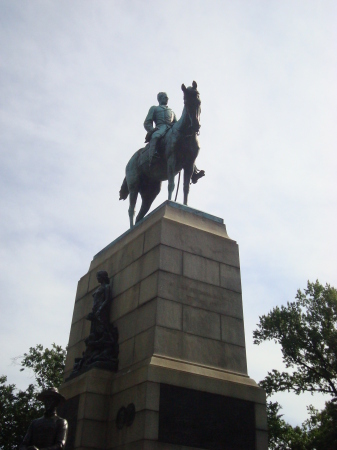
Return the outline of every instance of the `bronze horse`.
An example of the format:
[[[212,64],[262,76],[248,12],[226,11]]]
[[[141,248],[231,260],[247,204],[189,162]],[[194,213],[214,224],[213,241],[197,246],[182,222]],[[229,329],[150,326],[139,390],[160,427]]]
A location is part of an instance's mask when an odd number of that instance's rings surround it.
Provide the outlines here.
[[[152,203],[160,191],[162,180],[168,180],[168,199],[171,200],[175,185],[175,175],[184,169],[184,182],[183,186],[184,198],[184,204],[187,205],[191,177],[193,182],[204,175],[204,171],[198,171],[195,167],[195,161],[199,152],[198,136],[200,127],[201,102],[197,88],[197,83],[193,80],[192,87],[186,88],[183,83],[181,87],[184,94],[184,108],[180,118],[167,132],[159,143],[159,152],[162,156],[158,159],[152,161],[151,168],[149,164],[149,157],[148,146],[137,151],[131,158],[126,167],[126,175],[120,191],[120,199],[125,200],[130,193],[129,215],[131,228],[134,224],[134,215],[138,192],[142,198],[142,204],[136,219],[136,223],[143,218],[150,208]]]

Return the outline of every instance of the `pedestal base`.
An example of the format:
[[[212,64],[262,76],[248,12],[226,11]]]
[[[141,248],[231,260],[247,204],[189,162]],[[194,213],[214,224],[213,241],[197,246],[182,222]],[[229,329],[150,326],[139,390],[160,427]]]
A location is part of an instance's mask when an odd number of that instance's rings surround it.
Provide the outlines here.
[[[65,383],[60,390],[67,399],[63,413],[69,422],[70,433],[67,448],[72,449],[158,449],[263,450],[267,449],[267,435],[265,394],[247,374],[238,247],[228,236],[222,220],[172,202],[166,202],[145,219],[102,251],[93,259],[88,273],[79,282],[69,343],[66,366],[66,377],[70,374],[74,359],[81,355],[88,330],[85,318],[92,308],[91,293],[97,286],[95,276],[97,270],[106,270],[113,279],[113,299],[111,321],[119,330],[119,370],[116,374],[103,370],[93,369]],[[116,422],[118,411],[133,404],[135,408],[135,417],[131,424],[120,419]]]

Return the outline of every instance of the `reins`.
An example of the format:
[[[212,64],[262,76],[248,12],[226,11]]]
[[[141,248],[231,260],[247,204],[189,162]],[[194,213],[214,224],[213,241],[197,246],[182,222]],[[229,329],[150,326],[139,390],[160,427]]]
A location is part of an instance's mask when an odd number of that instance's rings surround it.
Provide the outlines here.
[[[180,183],[181,171],[179,171],[178,183],[176,191],[175,200],[176,203],[179,187]]]

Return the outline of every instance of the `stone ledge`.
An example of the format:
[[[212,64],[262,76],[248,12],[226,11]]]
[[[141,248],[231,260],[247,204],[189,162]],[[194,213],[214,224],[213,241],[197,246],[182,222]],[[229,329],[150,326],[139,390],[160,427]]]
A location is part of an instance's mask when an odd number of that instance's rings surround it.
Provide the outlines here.
[[[226,231],[226,227],[223,223],[223,219],[217,217],[175,202],[170,201],[166,201],[150,213],[132,228],[128,230],[95,255],[91,263],[89,271],[91,271],[109,257],[146,231],[163,218],[172,220],[185,225],[215,234],[223,237],[229,239]]]
[[[155,355],[118,373],[113,374],[113,382],[111,386],[111,395],[115,394],[147,381],[158,383],[165,383],[185,387],[196,388],[195,385],[202,386],[205,391],[221,394],[224,384],[238,386],[235,397],[249,400],[264,404],[265,402],[265,393],[256,383],[256,382],[247,375],[194,363],[188,363],[182,360]]]

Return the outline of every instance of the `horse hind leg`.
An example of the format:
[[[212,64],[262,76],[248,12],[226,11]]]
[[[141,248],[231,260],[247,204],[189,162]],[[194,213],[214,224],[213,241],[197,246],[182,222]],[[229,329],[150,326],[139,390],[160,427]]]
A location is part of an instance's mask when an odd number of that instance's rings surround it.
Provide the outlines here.
[[[130,227],[131,229],[134,225],[134,220],[136,201],[137,203],[138,190],[133,190],[129,192],[129,209],[128,211],[130,223]]]
[[[144,186],[140,188],[140,192],[142,199],[142,204],[139,212],[136,219],[136,223],[140,221],[146,214],[149,210],[154,200],[159,193],[161,189],[161,182],[159,181],[153,181],[148,183]]]

